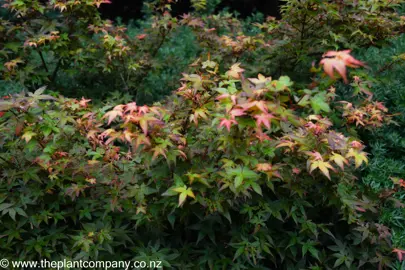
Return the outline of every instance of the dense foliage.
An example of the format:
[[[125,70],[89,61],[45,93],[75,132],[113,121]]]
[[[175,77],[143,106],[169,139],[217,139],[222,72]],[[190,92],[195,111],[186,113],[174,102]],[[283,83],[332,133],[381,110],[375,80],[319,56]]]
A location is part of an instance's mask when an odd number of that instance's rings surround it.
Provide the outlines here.
[[[395,10],[404,1],[352,1],[288,0],[283,7],[281,21],[270,17],[265,20],[258,14],[242,22],[230,13],[208,14],[220,1],[192,1],[196,12],[175,18],[170,12],[173,1],[148,1],[145,7],[148,19],[131,23],[128,27],[101,19],[97,7],[110,1],[89,0],[71,1],[5,0],[6,11],[0,21],[0,75],[6,92],[0,102],[0,256],[12,260],[66,259],[163,261],[165,267],[179,269],[362,269],[388,268],[400,269],[405,245],[403,238],[403,151],[403,114],[403,80],[398,75],[403,67],[403,38],[398,38],[390,49],[368,48],[372,44],[380,47],[391,42],[387,39],[404,32],[405,19]],[[375,59],[380,52],[396,56],[387,62]],[[350,49],[362,48],[355,59]]]
[[[403,224],[404,216],[404,206],[390,198],[396,198],[402,203],[404,199],[404,185],[401,185],[405,172],[403,156],[404,150],[403,132],[404,120],[404,83],[403,70],[405,62],[405,36],[403,35],[391,42],[390,46],[382,49],[370,48],[362,52],[360,57],[364,57],[372,68],[365,75],[371,80],[373,80],[373,93],[376,98],[383,101],[392,113],[396,113],[395,119],[396,125],[390,125],[372,132],[361,132],[362,139],[367,141],[369,146],[368,151],[371,155],[370,161],[369,165],[363,174],[363,182],[377,192],[384,193],[387,199],[382,213],[380,218],[382,222],[392,228],[392,240],[395,245],[405,247],[405,232]],[[399,265],[394,269],[402,269],[405,265]]]
[[[265,22],[260,16],[247,20],[248,24],[242,22],[229,13],[204,15],[216,5],[217,1],[192,1],[197,13],[174,17],[170,13],[173,1],[152,1],[145,5],[145,12],[150,15],[147,20],[134,22],[129,28],[101,19],[96,7],[110,2],[94,0],[80,1],[25,1],[3,0],[6,14],[0,21],[0,72],[4,80],[19,83],[11,85],[17,89],[28,89],[32,91],[45,84],[68,96],[86,95],[95,98],[105,97],[112,91],[123,91],[141,103],[150,103],[170,94],[182,71],[198,57],[210,53],[223,69],[241,60],[250,66],[249,74],[265,73],[276,77],[287,73],[295,79],[300,72],[305,74],[299,78],[307,78],[308,61],[330,49],[351,48],[384,42],[386,38],[403,31],[404,21],[394,10],[402,1],[335,1],[327,2],[318,0],[296,1],[287,1],[283,7],[283,20],[277,21],[270,16]]]
[[[132,258],[142,247],[151,253],[162,244],[166,247],[158,253],[167,264],[188,269],[198,257],[196,266],[216,268],[232,265],[239,268],[245,265],[274,265],[287,269],[322,266],[337,267],[343,265],[350,268],[369,267],[374,264],[387,265],[390,260],[385,255],[390,249],[389,231],[386,227],[375,222],[375,215],[378,211],[378,201],[358,187],[356,178],[350,173],[351,161],[357,168],[368,161],[361,142],[331,129],[332,123],[319,112],[329,113],[335,96],[327,79],[319,89],[295,91],[289,77],[283,76],[276,80],[262,76],[246,80],[239,65],[234,65],[225,76],[217,73],[217,63],[207,59],[194,74],[184,74],[183,83],[177,92],[179,98],[173,98],[163,106],[139,106],[134,102],[113,107],[91,108],[87,99],[75,100],[45,95],[42,88],[28,95],[14,95],[2,102],[2,153],[3,180],[2,227],[9,237],[1,239],[4,257],[17,253],[20,259],[44,257],[59,259],[63,257],[111,259],[118,249],[121,258]],[[390,118],[382,104],[367,101],[359,109],[373,107],[371,118],[377,126]],[[346,63],[357,61],[344,51],[327,60]],[[345,106],[341,112],[349,125],[354,114]]]

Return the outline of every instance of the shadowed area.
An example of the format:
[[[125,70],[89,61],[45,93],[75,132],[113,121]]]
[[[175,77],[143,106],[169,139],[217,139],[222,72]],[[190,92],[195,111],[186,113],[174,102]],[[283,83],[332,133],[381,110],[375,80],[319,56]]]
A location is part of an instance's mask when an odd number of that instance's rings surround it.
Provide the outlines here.
[[[280,14],[279,10],[282,1],[276,0],[227,0],[219,2],[215,9],[215,13],[225,10],[238,13],[241,18],[245,18],[256,12],[260,12],[266,16],[271,16],[280,18]],[[119,0],[111,0],[112,3],[107,5],[101,5],[100,10],[101,13],[104,18],[113,19],[120,17],[124,23],[132,19],[140,19],[144,17],[143,8],[143,3],[146,1]],[[180,0],[175,4],[173,5],[172,14],[175,16],[179,16],[185,13],[193,12],[193,9],[190,0]]]

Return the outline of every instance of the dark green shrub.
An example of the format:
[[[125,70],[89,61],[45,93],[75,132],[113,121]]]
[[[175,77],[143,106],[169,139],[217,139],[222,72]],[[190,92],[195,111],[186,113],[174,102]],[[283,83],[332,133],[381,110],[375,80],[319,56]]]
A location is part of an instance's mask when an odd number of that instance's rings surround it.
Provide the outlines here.
[[[400,249],[405,249],[405,229],[404,224],[405,214],[405,210],[403,205],[405,193],[403,187],[400,186],[398,180],[405,177],[405,161],[404,157],[405,149],[405,135],[403,127],[405,124],[405,78],[403,75],[405,60],[405,36],[401,35],[390,42],[389,46],[384,47],[379,49],[374,47],[367,49],[358,51],[359,57],[365,59],[369,64],[370,68],[366,74],[359,74],[366,78],[371,78],[372,82],[372,92],[376,99],[383,101],[385,105],[389,108],[390,112],[397,114],[394,119],[398,123],[395,125],[390,125],[368,133],[364,131],[360,133],[363,140],[369,145],[368,152],[371,153],[369,165],[362,174],[362,181],[376,192],[389,195],[380,218],[381,222],[393,229],[392,236],[393,245]],[[395,269],[403,269],[404,263],[402,267],[398,264]],[[399,201],[392,200],[393,198]]]

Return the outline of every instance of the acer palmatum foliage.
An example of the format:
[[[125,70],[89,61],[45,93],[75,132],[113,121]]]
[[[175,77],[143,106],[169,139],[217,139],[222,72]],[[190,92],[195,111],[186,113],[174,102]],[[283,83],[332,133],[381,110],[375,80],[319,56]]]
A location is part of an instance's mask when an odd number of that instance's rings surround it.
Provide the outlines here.
[[[351,50],[345,50],[343,51],[330,51],[324,54],[323,53],[323,58],[320,62],[324,69],[325,73],[333,79],[335,78],[334,73],[337,72],[343,79],[345,83],[348,83],[346,72],[346,67],[358,68],[366,65],[364,63],[356,59],[350,55]]]

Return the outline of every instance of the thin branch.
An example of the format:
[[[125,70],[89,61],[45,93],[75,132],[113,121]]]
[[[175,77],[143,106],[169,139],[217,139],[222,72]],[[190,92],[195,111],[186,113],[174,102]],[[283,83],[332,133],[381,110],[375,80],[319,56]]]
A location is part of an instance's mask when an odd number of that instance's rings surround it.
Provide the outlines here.
[[[120,76],[125,87],[124,89],[128,92],[129,90],[129,88],[123,76],[122,72],[121,71]]]
[[[52,74],[51,81],[54,82],[56,78],[58,70],[59,70],[62,59],[63,58],[59,58],[59,59],[55,68]]]
[[[380,68],[377,72],[377,74],[379,74],[389,69],[395,64],[399,62],[398,60],[393,60],[395,61],[392,61],[386,64]]]
[[[15,164],[7,160],[0,156],[0,159],[7,163],[8,164],[13,167],[15,167]]]
[[[153,56],[151,57],[155,57],[160,49],[164,43],[167,37],[171,30],[170,28],[167,32],[162,33],[162,40],[161,38],[160,42],[151,55]]]
[[[43,66],[47,73],[49,73],[49,71],[43,56],[42,52],[39,50],[36,51],[39,53]]]

